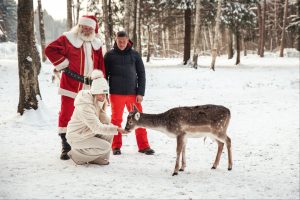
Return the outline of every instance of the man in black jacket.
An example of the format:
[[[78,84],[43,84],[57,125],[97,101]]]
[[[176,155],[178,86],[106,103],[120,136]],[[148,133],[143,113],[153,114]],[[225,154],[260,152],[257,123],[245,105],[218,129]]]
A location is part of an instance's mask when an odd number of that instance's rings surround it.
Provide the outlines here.
[[[135,105],[141,113],[142,111],[142,107],[141,102],[143,101],[143,97],[145,93],[145,82],[146,84],[144,64],[138,53],[132,49],[132,43],[129,39],[127,33],[123,31],[119,31],[116,35],[116,40],[113,49],[109,51],[105,54],[104,59],[106,70],[106,78],[108,79],[110,90],[110,98],[112,115],[111,122],[115,125],[121,127],[122,119],[125,105],[128,111],[133,111],[133,105]],[[137,143],[139,152],[151,155],[155,153],[153,149],[150,148],[148,141],[146,129],[142,128],[135,129]],[[112,144],[113,154],[117,155],[121,154],[122,138],[121,132],[115,135]]]

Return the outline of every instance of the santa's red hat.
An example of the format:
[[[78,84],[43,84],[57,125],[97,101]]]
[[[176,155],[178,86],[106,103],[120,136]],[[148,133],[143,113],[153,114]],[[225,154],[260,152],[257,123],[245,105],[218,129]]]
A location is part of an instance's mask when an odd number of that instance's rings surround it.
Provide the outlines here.
[[[84,16],[80,17],[78,24],[81,25],[89,26],[93,28],[94,29],[96,34],[98,33],[98,22],[96,17],[92,15],[82,15]]]

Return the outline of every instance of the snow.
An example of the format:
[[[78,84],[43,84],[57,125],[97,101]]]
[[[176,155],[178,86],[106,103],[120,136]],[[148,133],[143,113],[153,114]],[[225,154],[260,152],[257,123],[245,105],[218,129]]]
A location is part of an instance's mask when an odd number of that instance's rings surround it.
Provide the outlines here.
[[[176,140],[156,131],[148,130],[149,141],[156,154],[151,156],[138,153],[134,133],[123,138],[122,156],[111,155],[110,166],[87,165],[83,166],[76,165],[70,160],[60,161],[60,139],[57,135],[56,125],[60,99],[57,93],[57,84],[51,82],[52,65],[48,62],[44,63],[39,78],[42,98],[39,102],[39,110],[27,110],[22,117],[17,114],[18,96],[18,68],[16,50],[14,43],[4,45],[0,44],[0,129],[1,133],[0,150],[0,199],[145,199],[299,199],[299,52],[296,52],[297,57],[289,57],[279,58],[277,54],[266,53],[266,58],[261,58],[256,55],[241,57],[241,65],[234,65],[235,59],[227,60],[226,56],[217,57],[216,71],[209,70],[210,57],[200,56],[198,62],[200,66],[197,70],[181,65],[182,59],[168,59],[152,58],[150,63],[146,63],[147,83],[146,95],[143,104],[145,113],[159,113],[176,106],[190,106],[206,104],[220,104],[230,108],[232,115],[227,134],[232,138],[233,164],[233,171],[227,171],[227,152],[225,147],[217,170],[210,170],[216,154],[217,144],[208,138],[205,142],[200,138],[189,138],[187,146],[187,167],[185,172],[180,172],[178,176],[171,176],[175,165]]]

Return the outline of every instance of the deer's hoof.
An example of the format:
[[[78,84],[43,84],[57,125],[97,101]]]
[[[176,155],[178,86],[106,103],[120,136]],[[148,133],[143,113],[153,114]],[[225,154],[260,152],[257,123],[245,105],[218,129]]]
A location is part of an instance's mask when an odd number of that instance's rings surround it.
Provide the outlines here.
[[[216,169],[216,167],[214,166],[212,166],[211,169]]]
[[[179,171],[184,171],[184,169],[179,169]]]
[[[230,167],[229,166],[228,171],[231,171],[232,169],[232,167]]]
[[[171,175],[173,176],[178,175],[178,172],[175,172]]]

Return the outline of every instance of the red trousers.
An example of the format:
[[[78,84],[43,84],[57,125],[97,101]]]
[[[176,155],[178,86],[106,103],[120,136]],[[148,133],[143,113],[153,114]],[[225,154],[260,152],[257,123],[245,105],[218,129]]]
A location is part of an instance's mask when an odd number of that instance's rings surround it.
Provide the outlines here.
[[[59,131],[58,129],[59,134],[64,133],[66,133],[68,123],[70,120],[74,110],[74,99],[66,96],[61,95],[61,108],[59,113],[58,126]]]
[[[133,103],[137,107],[140,112],[142,112],[142,108],[141,104],[136,102],[136,95],[119,95],[111,94],[110,96],[111,110],[112,114],[111,119],[111,123],[117,126],[121,127],[122,119],[125,105],[129,112],[133,110]],[[137,128],[135,131],[137,144],[139,150],[142,150],[149,147],[146,129],[142,128]],[[115,148],[121,148],[122,144],[122,134],[118,132],[118,135],[115,135],[113,141],[112,146],[113,150]]]

